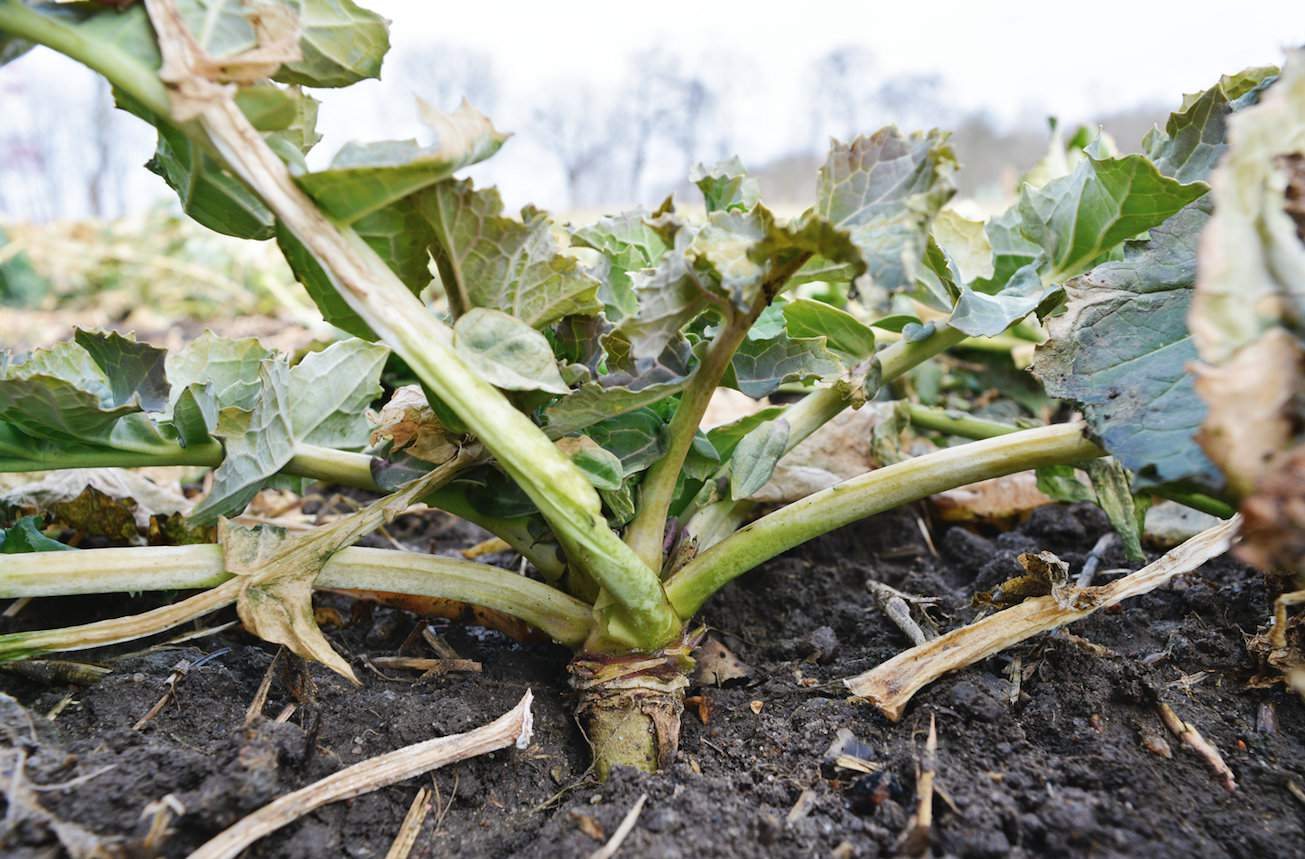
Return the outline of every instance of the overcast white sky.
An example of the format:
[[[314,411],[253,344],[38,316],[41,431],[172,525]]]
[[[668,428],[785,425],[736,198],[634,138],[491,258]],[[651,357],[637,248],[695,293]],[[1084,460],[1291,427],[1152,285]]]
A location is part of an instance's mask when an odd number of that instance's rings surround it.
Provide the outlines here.
[[[559,167],[529,130],[531,115],[543,94],[571,94],[568,109],[585,111],[580,81],[597,93],[611,93],[626,77],[632,55],[663,45],[709,79],[733,80],[720,118],[745,163],[756,165],[809,144],[810,66],[835,46],[858,45],[873,53],[881,79],[916,72],[941,76],[945,97],[965,113],[983,111],[999,123],[1032,122],[1052,113],[1072,122],[1140,104],[1174,105],[1182,93],[1206,87],[1219,75],[1253,65],[1280,63],[1285,47],[1305,44],[1305,0],[1151,2],[1104,0],[1089,3],[956,1],[913,2],[669,0],[633,7],[626,3],[502,0],[472,4],[437,3],[426,0],[360,0],[390,18],[396,54],[429,56],[432,77],[440,74],[441,56],[432,46],[447,43],[485,53],[493,63],[499,103],[492,116],[501,129],[520,132],[490,163],[472,170],[479,180],[499,182],[510,206],[530,200],[554,208],[568,204]],[[324,95],[321,123],[326,139],[313,159],[319,162],[348,140],[410,136],[419,129],[402,103],[408,97],[403,80],[383,74],[383,80]],[[89,87],[89,74],[43,52],[0,69],[0,98],[24,100],[9,121],[42,126],[34,117],[50,111],[43,94]],[[132,182],[134,201],[164,190],[152,177]],[[149,136],[142,134],[139,163],[149,156]]]

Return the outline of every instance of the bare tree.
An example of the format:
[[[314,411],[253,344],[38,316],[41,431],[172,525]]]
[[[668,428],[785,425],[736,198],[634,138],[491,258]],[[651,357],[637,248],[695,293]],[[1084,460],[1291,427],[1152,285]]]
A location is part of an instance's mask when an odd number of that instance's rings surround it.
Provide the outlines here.
[[[532,132],[542,147],[557,159],[563,170],[570,204],[572,208],[599,201],[606,196],[596,187],[601,177],[611,178],[614,165],[612,155],[617,150],[616,141],[622,133],[616,114],[590,84],[575,82],[554,82],[547,91],[536,98],[536,108],[531,120]]]
[[[875,117],[878,112],[876,101],[875,61],[870,51],[860,46],[847,45],[829,51],[814,62],[808,74],[809,101],[811,106],[811,142],[818,150],[823,150],[830,136],[847,139],[876,127]]]
[[[499,92],[497,75],[492,56],[488,53],[445,42],[426,43],[387,60],[385,68],[387,83],[397,83],[400,90],[407,90],[444,110],[454,108],[464,96],[476,107],[492,117],[498,106]]]

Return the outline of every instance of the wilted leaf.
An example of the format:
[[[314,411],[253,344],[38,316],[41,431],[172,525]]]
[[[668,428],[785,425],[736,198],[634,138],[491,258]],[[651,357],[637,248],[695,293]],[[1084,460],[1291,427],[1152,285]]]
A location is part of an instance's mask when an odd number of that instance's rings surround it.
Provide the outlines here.
[[[1211,178],[1216,209],[1203,235],[1196,291],[1188,321],[1202,361],[1196,387],[1211,409],[1201,435],[1202,446],[1223,471],[1236,495],[1244,496],[1276,470],[1298,441],[1301,419],[1302,369],[1305,365],[1301,323],[1305,306],[1300,285],[1305,284],[1305,251],[1299,209],[1305,177],[1305,54],[1291,53],[1281,78],[1261,96],[1259,103],[1228,118],[1230,145]]]
[[[202,385],[218,409],[231,407],[252,411],[260,391],[259,372],[262,362],[274,355],[253,338],[231,339],[220,337],[208,330],[179,349],[169,353],[164,360],[166,375],[171,385],[170,400],[174,405],[190,385]]]
[[[450,177],[456,170],[488,158],[500,148],[506,137],[495,130],[491,122],[465,100],[453,114],[445,114],[418,100],[422,120],[435,131],[438,143],[423,147],[414,140],[377,142],[364,144],[351,143],[342,148],[326,170],[299,174],[294,179],[325,211],[340,221],[351,223]]]
[[[332,556],[401,513],[421,497],[448,480],[462,463],[457,459],[404,486],[400,489],[333,523],[297,537],[287,537],[283,529],[269,527],[241,528],[223,519],[219,525],[219,541],[223,549],[225,568],[242,579],[236,608],[245,627],[266,641],[283,644],[300,656],[320,662],[354,682],[358,682],[348,663],[332,649],[315,623],[310,596],[314,580]]]
[[[502,203],[495,189],[476,191],[470,181],[441,183],[420,198],[421,211],[434,229],[437,239],[433,252],[452,309],[458,316],[478,306],[504,312],[538,329],[569,315],[594,315],[603,308],[598,298],[598,281],[580,269],[577,259],[560,253],[547,216],[533,211],[524,223],[502,216]]]
[[[695,682],[700,685],[720,686],[732,681],[748,679],[753,673],[753,669],[741,660],[727,647],[714,637],[708,637],[694,650],[693,657],[696,664],[694,676]]]
[[[368,438],[373,447],[386,446],[388,455],[400,452],[429,464],[441,464],[456,454],[458,447],[429,405],[424,392],[418,384],[397,388],[389,400],[375,416],[367,415],[375,427]]]
[[[981,521],[1007,524],[1054,500],[1044,493],[1037,478],[1030,471],[989,479],[933,495],[931,500],[941,519],[952,522]]]
[[[192,503],[175,487],[163,486],[134,471],[111,468],[70,469],[48,473],[40,479],[0,493],[0,504],[30,513],[43,512],[70,528],[95,536],[103,536],[132,543],[141,543],[149,529],[151,516],[166,516],[189,511]]]
[[[1085,462],[1084,468],[1092,482],[1098,504],[1105,513],[1116,533],[1120,537],[1126,556],[1133,561],[1142,561],[1146,558],[1141,548],[1141,535],[1145,514],[1145,506],[1135,499],[1131,490],[1128,474],[1113,457]]]
[[[480,377],[503,390],[524,391],[536,390],[564,394],[570,391],[559,371],[550,345],[545,337],[525,322],[506,313],[475,306],[460,317],[454,327],[454,347],[459,355]]]
[[[770,479],[778,462],[785,452],[790,432],[789,424],[780,417],[759,425],[746,434],[737,444],[730,459],[731,467],[730,496],[735,500],[746,498],[760,490]]]
[[[270,210],[239,180],[224,168],[196,142],[170,126],[160,124],[155,154],[145,166],[159,176],[177,193],[183,211],[197,222],[217,232],[241,238],[260,240],[270,238],[275,234],[275,219]]]
[[[955,191],[950,178],[956,162],[944,134],[936,131],[905,136],[890,126],[868,137],[858,137],[848,144],[834,142],[820,174],[815,212],[835,226],[848,230],[868,265],[867,286],[887,292],[908,288],[915,282],[924,257],[931,220]]]

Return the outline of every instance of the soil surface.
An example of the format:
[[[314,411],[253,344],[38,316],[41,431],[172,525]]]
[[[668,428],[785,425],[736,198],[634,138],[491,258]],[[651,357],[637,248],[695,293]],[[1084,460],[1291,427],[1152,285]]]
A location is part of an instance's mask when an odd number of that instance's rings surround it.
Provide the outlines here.
[[[1052,550],[1077,571],[1106,524],[1095,508],[1050,506],[1008,533],[937,527],[934,557],[911,511],[885,515],[830,535],[739,579],[709,603],[703,619],[753,671],[752,680],[692,692],[710,703],[706,723],[689,707],[676,765],[655,777],[619,769],[605,785],[588,777],[586,745],[570,714],[563,648],[517,643],[496,632],[431,620],[461,657],[481,661],[484,671],[418,680],[415,672],[369,668],[368,659],[397,654],[423,620],[400,611],[323,595],[331,638],[365,682],[358,691],[321,669],[310,669],[317,695],[282,723],[274,720],[304,684],[294,671],[277,672],[262,717],[245,727],[245,714],[276,651],[234,628],[174,646],[146,648],[147,643],[81,656],[113,669],[88,687],[0,673],[0,768],[12,775],[16,759],[49,817],[8,806],[0,838],[0,856],[62,856],[57,829],[74,842],[81,826],[124,855],[184,856],[214,834],[277,796],[365,758],[437,735],[465,731],[497,717],[533,688],[535,734],[529,749],[502,751],[314,812],[258,843],[247,855],[265,857],[384,856],[420,785],[434,785],[439,801],[421,829],[413,857],[586,857],[608,837],[643,793],[647,803],[619,855],[633,857],[890,856],[914,806],[916,768],[931,714],[937,718],[939,745],[932,856],[1305,857],[1305,804],[1288,787],[1305,784],[1305,705],[1279,688],[1247,688],[1256,667],[1243,642],[1270,614],[1263,577],[1223,558],[1165,588],[1071,627],[1076,637],[1045,635],[936,683],[919,694],[896,725],[847,696],[839,680],[872,667],[909,644],[874,605],[866,580],[942,599],[937,615],[946,629],[971,619],[970,596],[1020,572],[1014,558],[1022,551]],[[141,608],[124,598],[41,599],[24,608],[10,628],[68,625]],[[1204,761],[1165,730],[1155,712],[1163,700],[1221,750],[1238,779],[1237,792],[1227,793]],[[389,532],[407,545],[450,551],[477,538],[434,518],[408,516]],[[835,768],[823,758],[838,729],[850,729],[882,772],[868,776]],[[132,727],[156,704],[182,659],[196,665],[175,681],[175,697],[138,731]],[[1130,566],[1112,549],[1098,583]],[[1011,664],[1018,659],[1023,683],[1012,703]],[[234,619],[223,612],[201,621],[205,629]],[[1155,754],[1162,739],[1173,756]]]

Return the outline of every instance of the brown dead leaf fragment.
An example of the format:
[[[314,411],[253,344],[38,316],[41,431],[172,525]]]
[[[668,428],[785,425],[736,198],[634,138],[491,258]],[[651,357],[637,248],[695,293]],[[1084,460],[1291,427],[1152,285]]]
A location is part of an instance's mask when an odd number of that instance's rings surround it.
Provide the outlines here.
[[[1025,516],[1034,509],[1052,503],[1053,499],[1038,489],[1036,476],[1031,471],[995,478],[937,494],[931,500],[940,517],[946,522],[963,522],[978,521],[1001,525],[1009,525]]]
[[[457,446],[430,406],[420,386],[408,385],[397,389],[379,413],[369,413],[368,418],[377,427],[371,432],[370,442],[374,448],[388,441],[392,453],[401,451],[417,459],[437,464],[445,462],[457,452]]]
[[[576,809],[572,809],[569,814],[575,822],[578,829],[587,836],[597,842],[601,842],[605,841],[607,836],[605,831],[595,818],[589,815],[583,813]]]
[[[748,679],[753,675],[753,669],[741,660],[727,647],[714,637],[707,637],[693,653],[697,665],[694,676],[695,683],[704,686],[720,686],[735,681]]]

